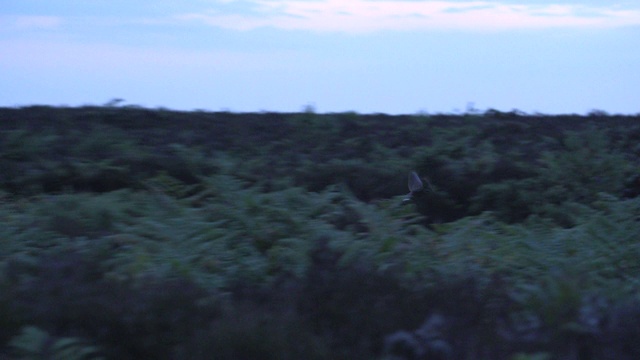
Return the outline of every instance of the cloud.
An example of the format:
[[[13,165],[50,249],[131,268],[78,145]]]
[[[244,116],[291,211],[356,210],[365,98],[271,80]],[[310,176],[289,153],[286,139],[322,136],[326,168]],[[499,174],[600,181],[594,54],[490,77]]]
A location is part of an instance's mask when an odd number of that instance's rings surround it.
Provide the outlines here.
[[[63,22],[62,18],[54,16],[2,16],[0,19],[0,24],[3,24],[3,27],[18,30],[42,29],[46,30],[56,28],[58,28]]]
[[[270,0],[238,1],[252,11],[244,12],[227,12],[228,5],[234,1],[224,0],[225,6],[206,13],[193,13],[180,15],[178,19],[182,21],[196,21],[210,26],[238,30],[249,30],[262,27],[269,27],[292,30],[308,30],[324,32],[369,32],[381,30],[406,30],[451,29],[474,30],[503,30],[527,28],[571,27],[610,27],[634,25],[640,25],[640,9],[623,9],[615,7],[581,5],[577,4],[557,5],[508,4],[497,1],[463,1],[361,0]]]

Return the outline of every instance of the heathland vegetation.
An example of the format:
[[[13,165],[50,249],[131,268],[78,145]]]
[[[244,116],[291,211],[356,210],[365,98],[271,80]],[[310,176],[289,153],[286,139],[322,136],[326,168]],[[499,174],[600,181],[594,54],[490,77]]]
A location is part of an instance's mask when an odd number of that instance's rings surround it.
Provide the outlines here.
[[[522,359],[640,359],[640,116],[623,116],[594,112],[585,116],[528,114],[490,110],[483,113],[418,115],[283,113],[184,112],[117,106],[55,107],[35,106],[0,109],[0,359]],[[414,170],[424,178],[425,192],[406,205],[407,175]]]

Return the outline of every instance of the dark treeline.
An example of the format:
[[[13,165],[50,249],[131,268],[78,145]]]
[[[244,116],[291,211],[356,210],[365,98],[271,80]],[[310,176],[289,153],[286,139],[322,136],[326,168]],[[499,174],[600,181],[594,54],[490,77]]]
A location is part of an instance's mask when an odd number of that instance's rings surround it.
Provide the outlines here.
[[[609,116],[596,111],[590,116],[568,115],[548,116],[488,111],[483,114],[451,115],[360,115],[356,114],[188,112],[134,108],[97,107],[70,108],[28,107],[0,109],[0,125],[4,133],[1,187],[14,194],[28,194],[33,191],[58,192],[67,189],[100,192],[138,186],[161,171],[187,183],[198,183],[198,177],[216,173],[210,159],[222,153],[238,160],[236,176],[252,183],[268,184],[273,179],[286,179],[311,191],[321,191],[331,184],[344,183],[362,201],[385,199],[406,192],[403,174],[414,168],[436,188],[429,205],[419,207],[431,221],[449,221],[491,210],[508,222],[521,221],[533,214],[550,215],[560,222],[571,223],[560,214],[554,214],[541,203],[590,202],[599,191],[632,198],[640,193],[637,145],[640,141],[639,116]]]

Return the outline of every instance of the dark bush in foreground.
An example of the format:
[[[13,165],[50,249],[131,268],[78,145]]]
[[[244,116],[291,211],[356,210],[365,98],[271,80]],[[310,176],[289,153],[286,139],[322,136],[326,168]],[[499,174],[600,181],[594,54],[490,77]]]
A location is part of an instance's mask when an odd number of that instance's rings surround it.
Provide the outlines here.
[[[397,330],[417,328],[431,314],[441,312],[448,315],[446,339],[456,350],[455,354],[466,354],[476,352],[480,354],[496,354],[497,326],[505,320],[510,305],[505,284],[498,277],[489,284],[482,287],[472,274],[456,278],[440,279],[434,288],[425,288],[418,284],[408,284],[392,274],[376,271],[365,261],[358,261],[348,265],[340,264],[340,255],[321,243],[312,254],[313,263],[300,294],[299,307],[302,316],[309,320],[316,331],[331,342],[332,348],[342,350],[338,354],[341,358],[365,359],[382,354],[384,337]]]
[[[181,346],[174,353],[175,359],[184,359],[203,360],[213,358],[223,360],[247,359],[282,360],[308,359],[312,360],[335,359],[325,339],[313,333],[311,328],[291,310],[283,309],[274,309],[252,303],[235,304],[226,308],[222,317],[212,322],[208,327],[199,329]]]
[[[169,359],[174,347],[186,341],[196,329],[208,325],[217,313],[216,306],[201,304],[208,296],[207,292],[185,279],[170,279],[166,280],[149,278],[135,285],[129,285],[105,279],[104,274],[94,260],[75,253],[67,253],[62,255],[42,257],[36,265],[30,266],[16,263],[10,264],[7,272],[11,281],[15,281],[13,308],[24,324],[35,325],[57,336],[76,336],[95,340],[112,359],[139,359],[144,358]]]
[[[613,306],[601,297],[591,296],[569,277],[556,275],[525,296],[515,297],[508,283],[496,275],[487,283],[471,275],[438,279],[428,288],[402,281],[392,274],[378,272],[364,260],[344,262],[340,253],[321,241],[311,253],[312,266],[305,278],[284,280],[270,287],[237,284],[225,295],[210,293],[186,279],[147,278],[140,282],[119,282],[107,279],[94,258],[74,253],[42,257],[31,263],[11,262],[6,270],[0,298],[4,352],[9,339],[17,339],[20,328],[38,327],[52,340],[74,339],[74,344],[85,343],[111,359],[246,359],[370,359],[385,355],[398,359],[511,359],[518,354],[546,354],[552,359],[636,359],[640,353],[640,333],[637,329],[640,307],[638,301],[625,301]]]

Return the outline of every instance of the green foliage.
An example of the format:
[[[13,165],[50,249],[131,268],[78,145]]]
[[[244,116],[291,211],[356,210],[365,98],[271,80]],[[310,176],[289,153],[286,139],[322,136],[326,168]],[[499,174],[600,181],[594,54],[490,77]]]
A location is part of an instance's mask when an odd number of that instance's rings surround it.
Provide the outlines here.
[[[50,133],[38,134],[34,134],[25,129],[18,129],[7,131],[2,138],[2,150],[5,160],[14,161],[27,161],[36,159],[44,154],[50,146],[58,140],[56,136]]]
[[[209,359],[213,358],[224,360],[247,359],[272,359],[276,360],[299,359],[331,359],[330,352],[327,346],[321,338],[312,333],[304,323],[288,314],[245,306],[241,306],[237,309],[228,309],[221,318],[212,323],[210,327],[195,334],[182,350],[177,351],[176,357],[186,359]]]
[[[9,343],[16,355],[17,359],[32,360],[48,359],[61,360],[84,360],[103,359],[99,355],[99,351],[96,347],[87,345],[84,341],[76,338],[56,338],[52,337],[46,332],[36,327],[28,326],[23,328],[21,334],[13,338]]]
[[[5,342],[24,324],[55,330],[71,317],[87,328],[87,337],[103,337],[111,354],[199,357],[204,353],[224,358],[255,357],[268,353],[275,358],[371,358],[381,354],[383,337],[400,329],[415,329],[438,308],[447,326],[435,340],[442,348],[459,349],[486,351],[486,358],[538,359],[598,354],[593,347],[616,343],[614,353],[621,355],[636,338],[623,314],[635,312],[635,306],[606,307],[635,298],[640,280],[638,154],[639,127],[632,117],[527,116],[516,113],[491,112],[461,116],[436,115],[404,116],[305,113],[299,114],[248,114],[157,111],[113,107],[0,109],[0,308]],[[136,310],[110,308],[113,318],[134,319],[134,324],[109,323],[111,334],[149,326],[156,330],[117,349],[116,340],[90,328],[91,308],[102,299],[126,295],[140,302]],[[407,190],[406,174],[414,169],[432,185],[412,205],[401,205]],[[210,300],[227,304],[225,315],[193,322],[179,310],[200,311],[196,303]],[[197,299],[163,296],[157,288],[187,281],[208,293]],[[78,266],[65,265],[58,278],[43,275],[43,262],[79,253]],[[28,328],[16,344],[31,336],[63,345],[60,351],[77,347],[81,343]],[[42,291],[40,298],[57,299],[67,318],[46,317],[48,304],[30,299]],[[280,292],[289,295],[288,312],[271,309]],[[146,315],[148,309],[174,315],[180,321]],[[161,349],[151,343],[168,338],[171,344]],[[84,276],[81,269],[85,262],[95,265]],[[507,343],[509,350],[498,351],[497,340]],[[71,300],[63,294],[85,294]],[[173,329],[178,322],[191,329]],[[608,338],[609,343],[594,341],[596,337]]]
[[[511,360],[547,360],[551,359],[551,355],[547,353],[535,353],[531,354],[523,353],[518,353],[511,358]]]

